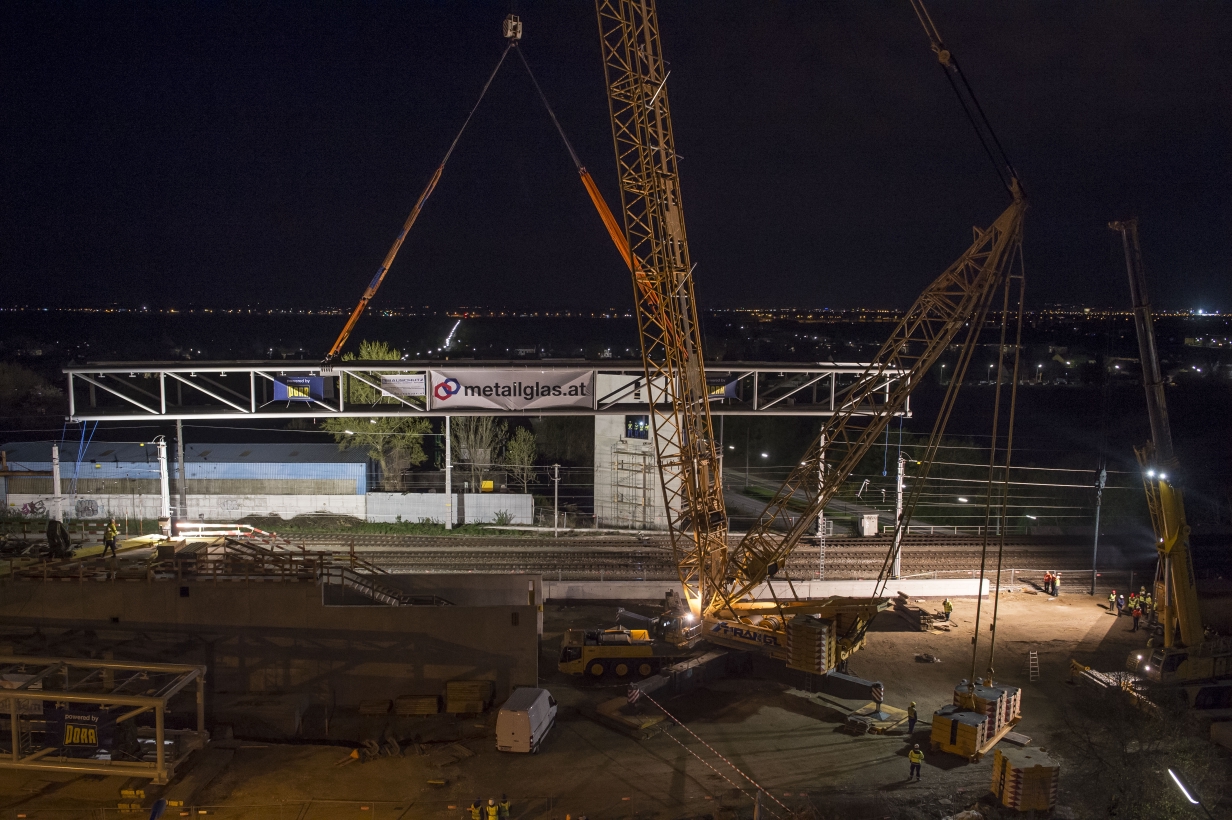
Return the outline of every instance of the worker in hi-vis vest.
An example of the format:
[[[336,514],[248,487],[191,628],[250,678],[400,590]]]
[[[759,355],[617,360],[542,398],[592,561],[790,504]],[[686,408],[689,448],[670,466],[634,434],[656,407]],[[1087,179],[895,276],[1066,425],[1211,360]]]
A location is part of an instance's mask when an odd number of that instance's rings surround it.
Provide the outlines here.
[[[920,780],[921,765],[924,759],[924,755],[920,748],[919,744],[914,744],[912,749],[908,755],[910,766],[908,781],[912,779]]]

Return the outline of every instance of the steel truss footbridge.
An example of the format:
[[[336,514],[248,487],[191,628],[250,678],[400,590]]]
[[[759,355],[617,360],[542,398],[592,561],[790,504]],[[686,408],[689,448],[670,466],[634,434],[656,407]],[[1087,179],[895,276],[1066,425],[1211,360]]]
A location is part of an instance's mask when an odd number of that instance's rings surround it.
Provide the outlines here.
[[[470,415],[523,416],[628,414],[647,409],[648,396],[662,391],[648,391],[642,361],[550,359],[545,360],[348,361],[328,364],[300,361],[104,362],[65,366],[69,417],[73,421],[197,420],[242,417],[258,419]],[[848,408],[850,388],[870,367],[861,363],[712,362],[705,364],[712,415],[827,416]],[[857,413],[876,413],[903,371],[888,370],[882,388],[865,394]]]

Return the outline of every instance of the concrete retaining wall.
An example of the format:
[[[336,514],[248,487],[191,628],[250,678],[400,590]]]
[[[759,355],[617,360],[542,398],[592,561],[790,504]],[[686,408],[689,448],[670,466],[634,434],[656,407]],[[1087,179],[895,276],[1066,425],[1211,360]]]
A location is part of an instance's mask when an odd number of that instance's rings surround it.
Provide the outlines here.
[[[662,600],[666,591],[679,592],[679,584],[669,581],[625,581],[603,582],[581,581],[555,581],[544,578],[544,596],[548,601],[612,600]],[[972,579],[905,579],[888,583],[882,595],[891,598],[902,592],[913,598],[971,597],[989,594],[989,581]],[[830,596],[859,597],[870,597],[874,594],[875,580],[837,580],[833,581],[794,581],[795,592],[802,598],[822,598]],[[775,595],[782,599],[791,599],[792,593],[786,582],[773,583]],[[764,584],[753,592],[756,597],[770,599],[770,593]]]
[[[404,522],[417,523],[425,519],[438,523],[444,523],[448,517],[455,526],[458,522],[458,497],[456,493],[447,497],[444,493],[368,493],[367,498],[366,520],[372,522],[389,523]],[[452,515],[447,504],[447,499],[452,499]]]
[[[392,523],[399,521],[415,523],[425,519],[443,523],[447,516],[446,497],[443,493],[371,493],[364,495],[320,495],[298,494],[276,495],[191,494],[187,497],[190,520],[234,521],[250,515],[291,517],[317,513],[351,516],[375,522]],[[74,519],[139,518],[159,518],[159,495],[80,494],[62,496],[62,508],[66,517]],[[505,512],[512,516],[511,524],[528,526],[533,524],[533,499],[532,495],[511,493],[461,494],[454,493],[452,509],[452,523],[495,523],[499,514]],[[9,494],[6,502],[10,512],[37,517],[45,516],[54,503],[51,495]],[[173,507],[177,502],[173,493]]]
[[[533,497],[529,494],[499,493],[487,493],[483,494],[465,493],[463,501],[464,524],[494,524],[501,513],[506,513],[513,518],[508,523],[516,525],[527,526],[533,525]]]
[[[349,737],[362,730],[356,707],[361,701],[392,699],[402,695],[438,695],[450,679],[493,679],[498,703],[517,685],[537,685],[538,606],[527,605],[415,607],[323,606],[321,588],[308,583],[189,583],[11,582],[0,586],[0,626],[18,651],[14,633],[90,630],[90,653],[114,641],[116,657],[207,663],[209,695],[219,707],[210,720],[236,721],[222,709],[271,709],[271,722],[285,727],[298,724],[304,737]]]
[[[533,524],[533,497],[529,494],[501,493],[452,493],[452,524],[485,524],[496,523],[498,515],[505,513],[511,516],[510,524],[528,526]],[[443,524],[448,514],[445,493],[368,493],[367,498],[367,521],[393,523],[399,520],[414,523],[426,519]]]
[[[364,518],[365,512],[365,495],[233,495],[189,494],[187,498],[189,517],[195,520],[203,517],[208,521],[235,521],[249,515],[277,515],[287,519],[303,514],[326,513]],[[129,496],[118,494],[64,496],[62,502],[65,516],[76,519],[103,519],[109,516],[154,519],[159,517],[160,497],[156,495]],[[12,512],[40,517],[52,508],[52,497],[39,495],[12,494],[7,497],[8,509]],[[173,494],[172,505],[177,503]]]

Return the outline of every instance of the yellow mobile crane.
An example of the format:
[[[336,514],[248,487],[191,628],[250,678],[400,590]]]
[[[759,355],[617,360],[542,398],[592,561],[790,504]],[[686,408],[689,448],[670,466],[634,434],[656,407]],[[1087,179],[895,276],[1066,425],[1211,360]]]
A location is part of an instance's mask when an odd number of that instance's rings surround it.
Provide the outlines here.
[[[862,645],[865,625],[887,602],[882,598],[781,599],[767,581],[777,575],[818,514],[906,401],[910,392],[950,345],[961,337],[958,366],[934,428],[929,459],[950,412],[996,290],[1008,284],[1010,267],[1018,257],[1025,202],[1012,172],[1006,183],[1013,202],[988,229],[975,228],[973,245],[916,300],[881,349],[871,368],[845,392],[815,443],[738,546],[729,552],[720,465],[711,422],[668,98],[667,82],[654,0],[596,0],[624,219],[625,258],[632,272],[652,428],[673,549],[687,608],[675,638],[686,641],[699,635],[719,645],[763,651],[795,668],[822,673],[830,671]],[[788,503],[804,499],[807,509],[787,514]]]
[[[1109,228],[1120,233],[1126,259],[1152,439],[1135,453],[1143,471],[1143,480],[1158,556],[1153,595],[1162,625],[1162,646],[1131,652],[1127,660],[1127,669],[1161,683],[1182,683],[1232,676],[1232,638],[1207,635],[1201,618],[1182,491],[1176,484],[1179,463],[1174,453],[1162,375],[1155,339],[1152,311],[1147,296],[1145,272],[1140,251],[1137,219],[1109,223]]]

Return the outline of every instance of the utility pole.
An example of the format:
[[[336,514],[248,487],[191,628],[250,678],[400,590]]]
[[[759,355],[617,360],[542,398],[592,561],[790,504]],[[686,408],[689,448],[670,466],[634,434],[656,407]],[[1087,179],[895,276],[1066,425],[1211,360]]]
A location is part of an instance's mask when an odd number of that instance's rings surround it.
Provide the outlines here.
[[[178,517],[182,520],[186,520],[188,516],[186,466],[184,452],[184,443],[182,425],[182,420],[176,419],[177,456],[178,462]]]
[[[824,580],[825,560],[825,520],[824,507],[818,510],[817,518],[819,555],[819,580]],[[819,438],[818,491],[819,496],[823,493],[825,480],[825,449],[826,441],[824,434]]]
[[[1096,486],[1096,497],[1092,564],[1091,595],[1095,596],[1096,588],[1097,559],[1100,528],[1100,517],[1102,497],[1102,493],[1106,485],[1106,467],[1101,457],[1101,464]]]
[[[554,519],[553,523],[554,531],[554,538],[559,536],[559,516],[558,512],[559,500],[559,464],[554,464],[553,469],[554,495]]]
[[[170,519],[171,512],[170,503],[170,480],[167,456],[167,449],[165,437],[159,436],[155,439],[160,480],[160,497],[159,518]]]
[[[896,486],[896,507],[894,537],[894,555],[891,578],[898,579],[901,574],[901,552],[902,536],[907,523],[903,521],[903,511],[906,457],[900,453],[898,458]]]
[[[451,454],[451,432],[450,417],[445,415],[444,422],[445,452],[445,506],[446,510],[445,521],[445,527],[447,531],[452,529],[452,519],[453,513],[452,509]]]
[[[59,449],[58,445],[53,443],[51,456],[52,464],[52,478],[53,486],[52,509],[49,515],[49,519],[63,522]]]

